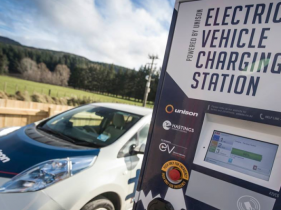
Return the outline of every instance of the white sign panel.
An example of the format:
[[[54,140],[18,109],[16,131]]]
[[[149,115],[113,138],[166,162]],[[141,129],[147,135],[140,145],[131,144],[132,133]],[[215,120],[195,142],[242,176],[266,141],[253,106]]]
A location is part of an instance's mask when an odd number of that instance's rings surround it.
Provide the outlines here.
[[[170,75],[189,98],[225,103],[269,110],[276,111],[281,111],[281,45],[280,41],[281,27],[281,2],[275,0],[267,2],[254,0],[219,0],[215,1],[197,1],[181,3],[168,64],[167,71]]]

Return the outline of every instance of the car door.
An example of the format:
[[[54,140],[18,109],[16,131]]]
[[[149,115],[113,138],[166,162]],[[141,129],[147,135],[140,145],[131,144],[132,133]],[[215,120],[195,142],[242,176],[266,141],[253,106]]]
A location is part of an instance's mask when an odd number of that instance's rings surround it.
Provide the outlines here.
[[[125,144],[120,150],[118,153],[117,159],[122,162],[122,161],[125,162],[126,166],[126,168],[123,172],[127,174],[123,174],[122,178],[122,182],[126,184],[125,185],[127,190],[126,189],[125,205],[125,209],[129,209],[132,205],[131,203],[131,199],[130,199],[132,195],[129,195],[132,193],[128,184],[130,179],[131,179],[131,170],[133,170],[132,166],[131,157],[131,153],[130,153],[132,146],[137,144],[138,136],[137,138],[137,134],[138,133],[134,134],[132,138],[128,141]],[[124,182],[123,181],[124,179]]]
[[[130,204],[128,207],[128,209],[132,208],[133,203],[133,199],[134,199],[138,181],[140,173],[142,163],[143,159],[143,155],[142,154],[138,154],[136,155],[130,155],[131,165],[130,175],[130,179],[128,181],[129,189],[129,193],[126,198],[130,200]],[[135,144],[137,147],[143,144],[146,144],[148,132],[149,132],[149,124],[147,124],[141,128],[137,133],[136,135],[137,139],[137,141],[133,142],[133,141],[130,143],[135,143]]]

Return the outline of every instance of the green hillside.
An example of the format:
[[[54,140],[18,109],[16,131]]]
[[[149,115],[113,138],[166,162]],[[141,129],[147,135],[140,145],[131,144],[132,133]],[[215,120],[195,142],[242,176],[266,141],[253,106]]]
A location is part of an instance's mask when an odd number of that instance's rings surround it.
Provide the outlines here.
[[[92,101],[99,102],[105,102],[122,103],[140,106],[143,105],[139,102],[136,102],[132,100],[126,100],[119,97],[115,97],[98,94],[80,90],[73,89],[71,88],[58,86],[39,83],[20,79],[15,78],[6,76],[0,76],[0,90],[4,90],[6,85],[6,93],[9,94],[15,94],[16,90],[24,92],[25,90],[29,92],[30,95],[34,93],[34,92],[47,95],[49,94],[49,91],[51,91],[51,96],[54,97],[77,97],[81,98],[85,97],[89,98],[89,96]],[[152,107],[152,103],[147,106]]]
[[[40,49],[24,46],[8,38],[0,37],[0,75],[10,75],[40,84],[44,83],[47,86],[53,85],[57,87],[55,91],[51,91],[51,94],[58,94],[60,97],[60,87],[58,86],[70,87],[85,90],[92,92],[104,93],[106,95],[123,96],[121,98],[142,100],[146,84],[146,77],[150,72],[150,67],[146,66],[140,67],[138,71],[119,66],[112,64],[91,61],[81,56],[69,53],[62,52],[44,49]],[[155,73],[152,77],[151,90],[148,97],[148,101],[154,101],[155,99],[159,77],[159,71],[155,71]],[[43,88],[42,91],[45,95],[49,88]],[[14,90],[14,87],[8,87],[6,91]],[[41,92],[39,84],[36,90]],[[32,91],[32,86],[30,90],[27,86],[28,91]]]

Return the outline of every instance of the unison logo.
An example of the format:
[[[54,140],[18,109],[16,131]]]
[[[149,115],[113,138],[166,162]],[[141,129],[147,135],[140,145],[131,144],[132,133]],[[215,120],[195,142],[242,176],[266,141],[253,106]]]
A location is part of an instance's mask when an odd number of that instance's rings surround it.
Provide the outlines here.
[[[10,161],[10,157],[9,159],[2,151],[1,149],[0,152],[0,161],[4,162],[2,163],[6,163],[6,162]]]
[[[185,126],[174,124],[167,120],[165,121],[164,121],[162,125],[163,125],[163,129],[167,130],[171,130],[170,129],[186,133],[188,132],[192,132],[193,134],[194,130],[195,129],[191,128]]]
[[[171,114],[174,110],[174,109],[173,105],[170,104],[166,106],[165,111],[169,114]]]
[[[165,111],[169,114],[173,113],[174,112],[180,114],[187,115],[191,116],[198,117],[198,113],[194,112],[192,112],[185,110],[178,109],[174,109],[173,105],[170,105],[170,104],[166,106]]]

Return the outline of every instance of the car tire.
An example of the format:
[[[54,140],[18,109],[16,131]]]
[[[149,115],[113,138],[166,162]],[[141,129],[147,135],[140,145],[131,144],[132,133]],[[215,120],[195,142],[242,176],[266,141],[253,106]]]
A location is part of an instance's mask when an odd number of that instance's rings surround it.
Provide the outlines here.
[[[92,201],[86,204],[81,210],[115,210],[115,208],[112,202],[106,198],[102,196],[100,196],[96,198]]]

